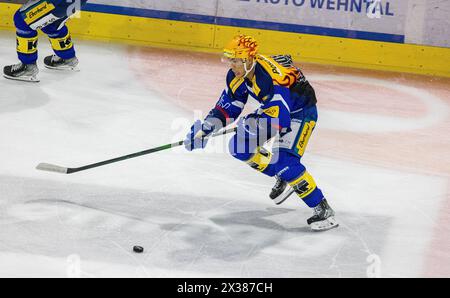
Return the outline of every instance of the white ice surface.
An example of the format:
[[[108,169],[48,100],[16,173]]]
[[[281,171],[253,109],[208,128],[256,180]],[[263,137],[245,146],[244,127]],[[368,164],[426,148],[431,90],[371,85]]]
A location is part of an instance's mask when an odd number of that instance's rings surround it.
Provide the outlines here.
[[[42,161],[65,166],[79,166],[175,141],[182,133],[172,127],[173,120],[184,118],[193,121],[192,116],[140,82],[128,66],[126,47],[80,42],[77,46],[81,64],[79,73],[56,73],[41,67],[41,84],[28,84],[0,79],[0,276],[68,276],[107,277],[114,276],[181,277],[364,277],[372,274],[388,277],[413,277],[422,275],[439,205],[446,196],[447,180],[436,176],[426,176],[323,157],[310,153],[304,160],[334,207],[341,226],[337,229],[322,233],[312,233],[305,223],[311,212],[303,203],[292,198],[280,206],[276,206],[267,198],[274,179],[261,175],[225,154],[196,152],[189,153],[180,148],[162,152],[72,175],[63,175],[38,171],[33,168]],[[14,35],[2,33],[0,37],[0,66],[15,62]],[[132,245],[145,246],[144,254],[131,253]],[[42,41],[40,48],[43,54],[51,53],[49,47]],[[222,147],[224,142],[218,141],[210,146]],[[325,127],[328,121],[325,116],[321,120]]]

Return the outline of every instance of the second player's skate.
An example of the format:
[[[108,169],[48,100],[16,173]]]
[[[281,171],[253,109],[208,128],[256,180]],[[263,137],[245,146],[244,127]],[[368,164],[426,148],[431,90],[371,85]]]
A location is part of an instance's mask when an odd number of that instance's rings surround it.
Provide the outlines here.
[[[78,71],[78,66],[79,62],[77,58],[76,57],[69,59],[63,59],[59,57],[56,55],[53,55],[45,57],[44,62],[45,67],[49,69],[57,70]]]
[[[18,63],[18,64],[7,66],[4,67],[3,73],[4,77],[8,79],[15,80],[31,82],[39,82],[39,80],[37,76],[39,72],[39,70],[36,64],[30,64]]]

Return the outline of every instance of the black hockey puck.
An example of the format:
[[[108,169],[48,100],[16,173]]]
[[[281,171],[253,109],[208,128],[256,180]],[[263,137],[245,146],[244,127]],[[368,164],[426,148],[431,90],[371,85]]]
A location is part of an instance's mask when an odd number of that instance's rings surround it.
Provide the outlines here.
[[[138,253],[142,253],[144,250],[144,248],[140,246],[134,246],[133,249],[134,252]]]

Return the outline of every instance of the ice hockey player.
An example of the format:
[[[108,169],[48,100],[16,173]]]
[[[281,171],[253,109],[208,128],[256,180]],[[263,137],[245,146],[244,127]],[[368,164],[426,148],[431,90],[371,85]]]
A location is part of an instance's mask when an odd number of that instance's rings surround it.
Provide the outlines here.
[[[38,34],[37,30],[41,30],[49,37],[51,45],[55,54],[44,58],[44,64],[46,68],[60,70],[75,70],[78,64],[78,60],[76,56],[74,46],[68,29],[66,23],[70,16],[76,13],[88,0],[30,0],[17,11],[14,16],[14,21],[16,29],[17,41],[17,51],[20,62],[21,63],[4,67],[4,77],[15,80],[39,82],[38,76],[39,70],[37,65],[38,53]]]
[[[225,47],[223,61],[230,65],[226,80],[226,87],[216,105],[209,113],[204,121],[197,120],[186,137],[185,146],[188,151],[205,147],[211,134],[234,122],[238,118],[247,102],[249,96],[258,101],[261,106],[256,111],[238,120],[238,127],[229,144],[229,150],[233,157],[245,162],[255,169],[269,176],[275,176],[277,180],[269,196],[278,204],[284,201],[294,191],[309,207],[313,208],[313,216],[306,220],[312,230],[318,231],[330,229],[339,226],[334,217],[334,212],[301,161],[303,155],[318,118],[315,92],[300,70],[294,65],[290,55],[266,56],[258,54],[258,44],[252,36],[238,35]],[[262,146],[274,137],[276,139],[271,152]]]

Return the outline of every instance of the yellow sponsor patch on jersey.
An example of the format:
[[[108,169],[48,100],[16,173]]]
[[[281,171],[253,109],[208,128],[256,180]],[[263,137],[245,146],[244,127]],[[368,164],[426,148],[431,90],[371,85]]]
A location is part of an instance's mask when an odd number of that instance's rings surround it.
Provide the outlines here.
[[[258,63],[262,66],[271,77],[274,83],[274,84],[286,87],[289,87],[295,84],[299,77],[299,71],[294,67],[286,67],[280,64],[271,57],[266,56],[262,55],[257,55],[256,59]]]
[[[273,118],[277,118],[279,117],[279,113],[280,111],[279,106],[275,106],[271,107],[267,109],[263,110],[263,114],[264,113]]]
[[[272,77],[277,76],[281,77],[283,76],[283,72],[282,68],[284,68],[271,58],[261,55],[257,55],[257,60],[260,64]]]
[[[44,16],[50,12],[55,9],[55,6],[51,3],[44,2],[34,7],[27,12],[26,11],[26,16],[25,21],[27,25],[31,25],[30,24]]]
[[[310,137],[312,133],[316,123],[315,121],[310,121],[306,123],[305,124],[302,130],[299,140],[297,144],[298,153],[299,153],[302,157],[304,153]]]

